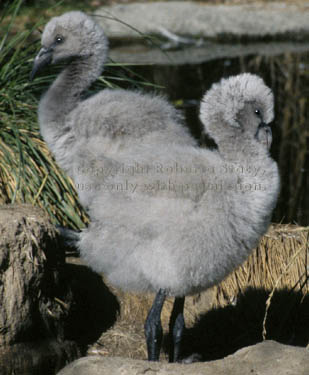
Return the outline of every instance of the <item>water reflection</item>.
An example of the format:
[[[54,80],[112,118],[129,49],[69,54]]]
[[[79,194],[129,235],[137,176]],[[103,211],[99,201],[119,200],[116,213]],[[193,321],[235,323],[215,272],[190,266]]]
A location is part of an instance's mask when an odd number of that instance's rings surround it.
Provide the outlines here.
[[[295,222],[302,225],[309,225],[309,196],[307,192],[309,180],[309,91],[309,55],[307,51],[299,53],[284,52],[276,56],[262,55],[251,55],[229,58],[222,58],[196,64],[137,66],[133,67],[132,71],[141,75],[151,82],[165,87],[164,91],[175,104],[184,110],[191,132],[201,141],[201,145],[209,144],[209,140],[201,135],[201,125],[198,118],[198,108],[200,99],[205,91],[210,87],[213,82],[218,81],[221,77],[225,77],[243,72],[251,72],[262,76],[267,84],[272,88],[275,94],[275,107],[276,115],[273,126],[273,136],[274,140],[271,151],[272,155],[278,162],[282,179],[281,192],[278,205],[274,213],[273,220],[277,222]]]

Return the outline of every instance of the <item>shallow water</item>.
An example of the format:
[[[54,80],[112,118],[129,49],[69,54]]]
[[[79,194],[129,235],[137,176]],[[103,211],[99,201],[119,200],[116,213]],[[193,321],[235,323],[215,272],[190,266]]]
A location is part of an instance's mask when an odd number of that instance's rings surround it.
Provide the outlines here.
[[[147,61],[147,50],[142,47],[126,47],[125,51],[112,55],[115,59],[119,58],[124,61],[137,61],[141,64],[152,59],[155,63],[151,65],[142,65],[130,67],[132,71],[141,75],[148,81],[166,88],[161,90],[180,108],[184,110],[190,130],[200,141],[202,146],[210,143],[201,134],[201,125],[198,118],[199,101],[211,84],[225,77],[243,72],[251,72],[262,76],[267,85],[271,87],[275,95],[275,119],[272,126],[273,134],[272,155],[279,165],[282,181],[281,193],[278,204],[273,216],[274,222],[295,222],[301,225],[309,225],[309,196],[307,192],[309,184],[309,56],[309,49],[308,45],[296,43],[282,43],[261,43],[234,46],[220,45],[212,45],[206,53],[195,48],[191,55],[187,50],[172,52],[172,60],[166,57],[159,59],[154,55],[148,55]]]

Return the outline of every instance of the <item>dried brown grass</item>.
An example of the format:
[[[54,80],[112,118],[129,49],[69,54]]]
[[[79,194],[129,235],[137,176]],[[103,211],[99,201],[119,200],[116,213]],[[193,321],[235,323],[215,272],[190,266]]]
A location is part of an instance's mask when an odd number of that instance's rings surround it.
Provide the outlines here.
[[[295,291],[301,291],[306,295],[308,292],[308,244],[309,228],[292,225],[277,225],[270,226],[268,233],[261,240],[259,245],[244,264],[227,277],[224,281],[214,288],[215,292],[214,307],[222,307],[236,300],[238,294],[243,294],[247,288],[262,289],[269,291],[284,289],[289,289]]]

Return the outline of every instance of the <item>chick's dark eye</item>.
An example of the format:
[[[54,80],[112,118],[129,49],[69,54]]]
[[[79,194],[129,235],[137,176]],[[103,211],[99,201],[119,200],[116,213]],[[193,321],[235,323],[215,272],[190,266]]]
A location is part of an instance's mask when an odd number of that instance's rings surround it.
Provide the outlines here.
[[[255,111],[254,111],[257,116],[260,116],[261,114],[261,113],[259,109],[255,109]]]
[[[62,36],[58,35],[57,37],[56,35],[55,41],[57,44],[61,44],[63,42],[64,38]]]

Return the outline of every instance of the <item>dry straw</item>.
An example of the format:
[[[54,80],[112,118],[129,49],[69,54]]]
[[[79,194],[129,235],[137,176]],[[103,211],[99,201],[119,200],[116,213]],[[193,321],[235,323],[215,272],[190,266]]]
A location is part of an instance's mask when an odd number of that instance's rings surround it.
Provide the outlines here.
[[[263,339],[267,338],[266,323],[269,309],[275,291],[284,290],[288,290],[302,293],[304,297],[308,294],[308,262],[309,240],[309,227],[301,227],[294,225],[272,225],[267,233],[262,239],[259,245],[245,263],[235,271],[220,284],[215,289],[215,295],[214,306],[218,306],[222,307],[231,303],[236,303],[238,295],[243,294],[249,288],[258,289],[262,289],[270,293],[266,302],[264,321],[263,319]]]

